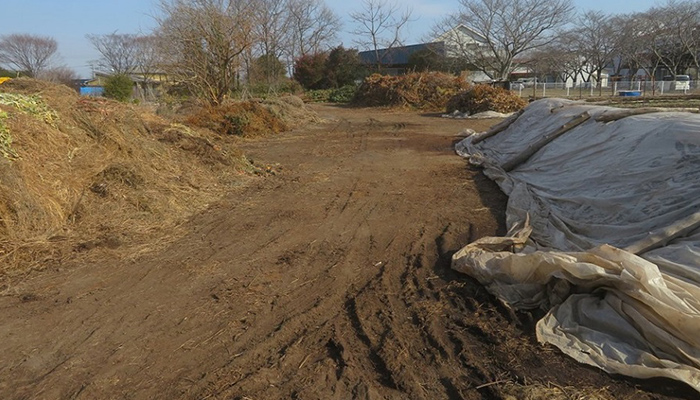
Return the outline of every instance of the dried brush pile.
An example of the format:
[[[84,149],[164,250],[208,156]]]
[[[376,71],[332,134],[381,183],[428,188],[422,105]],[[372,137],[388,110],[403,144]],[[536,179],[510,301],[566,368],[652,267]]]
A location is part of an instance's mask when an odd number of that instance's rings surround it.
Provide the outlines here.
[[[151,249],[191,215],[202,210],[240,182],[241,176],[255,169],[237,149],[234,138],[166,120],[139,107],[99,98],[80,97],[67,87],[29,79],[13,79],[0,86],[0,294],[14,278],[30,270],[59,267],[80,253],[86,257],[108,252],[119,257],[135,257]],[[254,127],[275,131],[283,129],[285,115],[294,120],[300,116],[293,113],[304,105],[281,100],[266,106],[260,104],[237,107]],[[236,125],[232,124],[227,132],[235,133]],[[231,113],[227,117],[234,121],[237,114]]]
[[[423,72],[397,76],[389,76],[374,74],[366,78],[357,91],[353,100],[353,105],[375,107],[379,106],[398,107],[405,107],[429,111],[435,111],[444,110],[449,99],[459,92],[468,89],[469,85],[463,78],[448,74],[436,72]]]
[[[453,96],[447,103],[446,108],[447,113],[452,113],[456,111],[463,113],[467,113],[471,115],[487,111],[493,111],[501,113],[508,113],[518,111],[526,106],[527,102],[511,91],[498,87],[494,87],[487,85],[475,85]]]
[[[315,113],[306,107],[302,100],[294,96],[285,96],[275,99],[240,101],[231,101],[215,106],[206,105],[196,106],[191,110],[185,120],[186,124],[208,129],[218,134],[223,135],[250,137],[279,133],[301,123],[314,121],[316,117]]]
[[[294,128],[306,124],[320,122],[318,115],[306,105],[302,99],[296,96],[290,95],[274,98],[270,98],[260,101],[261,105],[271,112],[273,116],[281,120],[288,128]]]

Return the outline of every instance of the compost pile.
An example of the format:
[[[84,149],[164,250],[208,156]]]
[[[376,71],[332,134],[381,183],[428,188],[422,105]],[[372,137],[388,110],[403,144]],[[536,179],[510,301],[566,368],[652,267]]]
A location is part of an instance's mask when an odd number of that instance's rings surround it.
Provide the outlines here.
[[[436,72],[425,72],[394,76],[374,74],[366,78],[358,89],[353,100],[354,105],[376,107],[380,106],[393,107],[402,107],[430,111],[440,111],[444,110],[448,100],[461,91],[467,89],[470,85],[463,79],[454,75]]]
[[[191,110],[185,120],[187,124],[207,129],[220,134],[250,137],[282,132],[305,123],[318,121],[316,115],[307,108],[301,99],[295,96],[284,96],[279,98],[260,100],[242,101],[229,101],[217,106],[202,105]]]
[[[260,168],[250,163],[237,148],[234,138],[178,120],[167,120],[141,107],[99,98],[80,97],[67,87],[29,79],[14,79],[0,85],[0,266],[0,281],[6,289],[9,281],[33,270],[59,267],[76,255],[104,257],[106,252],[121,257],[134,257],[159,247],[177,232],[177,226],[194,213],[203,209],[237,184],[244,175]],[[257,126],[255,117],[275,122],[276,132],[287,127],[286,123],[305,115],[308,120],[316,117],[295,100],[282,100],[254,106],[242,117],[260,135],[269,125]]]
[[[475,277],[503,302],[516,309],[543,309],[548,313],[537,324],[538,341],[552,344],[576,360],[612,372],[639,378],[666,377],[685,382],[700,392],[700,244],[700,115],[656,109],[625,110],[555,99],[540,100],[485,133],[470,136],[458,145],[458,152],[483,167],[509,197],[507,215],[510,234],[503,238],[485,238],[472,243],[454,255],[452,267]]]
[[[454,96],[447,102],[446,107],[447,113],[454,113],[455,111],[472,115],[484,112],[491,111],[501,113],[509,113],[519,111],[527,105],[527,102],[511,91],[499,87],[495,87],[488,85],[474,85],[468,89],[459,93]]]

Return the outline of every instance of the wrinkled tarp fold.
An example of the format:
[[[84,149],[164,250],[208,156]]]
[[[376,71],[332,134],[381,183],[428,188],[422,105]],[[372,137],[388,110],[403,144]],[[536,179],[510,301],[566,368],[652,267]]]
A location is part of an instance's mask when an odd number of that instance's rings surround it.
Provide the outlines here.
[[[484,168],[485,174],[495,180],[508,196],[507,223],[512,232],[506,238],[485,238],[468,245],[453,256],[453,268],[475,277],[503,302],[516,309],[541,308],[549,312],[536,326],[539,341],[553,344],[577,361],[599,367],[606,371],[640,378],[667,377],[686,382],[700,392],[700,115],[680,112],[665,112],[631,116],[606,123],[597,121],[603,114],[618,113],[619,109],[557,99],[545,99],[533,103],[504,130],[483,140],[474,134],[457,145],[457,152]],[[564,126],[564,133],[547,143],[549,135],[560,134]],[[503,169],[524,156],[507,172]],[[543,146],[532,151],[533,142]]]

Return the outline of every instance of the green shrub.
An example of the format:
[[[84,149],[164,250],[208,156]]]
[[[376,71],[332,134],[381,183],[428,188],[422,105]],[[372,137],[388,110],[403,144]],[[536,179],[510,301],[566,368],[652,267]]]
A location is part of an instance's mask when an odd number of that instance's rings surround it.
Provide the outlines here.
[[[305,88],[311,90],[324,89],[330,86],[328,77],[325,69],[325,65],[328,55],[325,51],[321,53],[309,54],[302,56],[295,60],[293,78]]]
[[[323,52],[301,56],[295,60],[293,77],[297,81],[307,90],[315,90],[337,88],[348,86],[365,77],[367,73],[365,66],[360,60],[357,49],[346,49],[341,45],[328,52]]]
[[[127,102],[131,98],[133,91],[133,82],[129,76],[124,74],[118,74],[110,76],[106,79],[104,87],[104,96],[113,99],[123,102]]]
[[[330,88],[341,88],[352,85],[357,81],[362,79],[367,76],[366,66],[362,63],[356,49],[346,49],[341,45],[330,51],[325,62],[325,73]]]
[[[328,101],[338,103],[348,103],[353,100],[355,94],[358,86],[352,85],[347,85],[340,88],[331,90],[328,96]]]
[[[333,90],[331,89],[319,89],[315,90],[309,90],[304,93],[303,99],[307,102],[312,102],[316,103],[321,102],[329,102],[330,95]]]

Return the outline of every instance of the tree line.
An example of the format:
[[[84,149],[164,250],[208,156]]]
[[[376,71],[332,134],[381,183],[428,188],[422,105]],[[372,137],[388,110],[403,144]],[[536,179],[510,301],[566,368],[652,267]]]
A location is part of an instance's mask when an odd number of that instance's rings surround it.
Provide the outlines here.
[[[100,55],[97,66],[104,73],[119,75],[138,73],[143,76],[163,74],[192,94],[211,103],[219,103],[244,85],[259,84],[274,87],[292,75],[307,88],[337,87],[357,79],[363,72],[355,50],[334,45],[342,27],[340,18],[321,0],[159,0],[155,29],[147,34],[88,34],[87,38]],[[651,77],[662,67],[671,74],[686,73],[690,67],[700,71],[700,1],[673,0],[645,11],[612,15],[592,11],[576,14],[571,0],[457,0],[458,11],[435,25],[430,39],[439,37],[449,43],[448,57],[460,61],[441,64],[482,71],[492,79],[508,79],[513,71],[524,66],[538,74],[569,78],[600,79],[603,69],[610,66],[617,76],[624,71],[644,70]],[[355,45],[375,53],[377,66],[383,64],[379,50],[403,46],[405,29],[413,22],[412,10],[393,0],[361,0],[357,9],[349,15],[354,25]],[[61,75],[64,80],[71,75],[69,69],[56,64],[57,43],[53,38],[23,34],[0,36],[0,66],[35,77],[49,78]],[[436,56],[425,56],[414,64],[427,68],[438,65]],[[449,29],[461,25],[468,28],[468,36]]]
[[[555,76],[564,81],[568,79],[589,81],[594,78],[598,83],[605,68],[614,79],[632,80],[643,79],[655,79],[659,74],[675,76],[691,73],[696,80],[700,71],[700,1],[670,1],[665,4],[653,7],[648,10],[623,14],[609,15],[594,11],[588,11],[578,16],[573,26],[562,31],[552,42],[538,50],[529,60],[530,68],[538,74]]]
[[[538,76],[553,76],[563,81],[600,81],[605,69],[619,79],[639,79],[640,74],[651,80],[660,70],[669,75],[685,74],[692,68],[695,72],[695,79],[700,68],[700,3],[696,0],[670,0],[647,10],[609,15],[599,11],[587,11],[576,14],[571,0],[459,0],[461,11],[440,24],[454,27],[462,23],[474,33],[477,43],[468,38],[451,37],[459,57],[468,61],[476,69],[494,79],[505,80],[517,69],[523,67]],[[437,36],[441,30],[437,29],[433,32]]]

